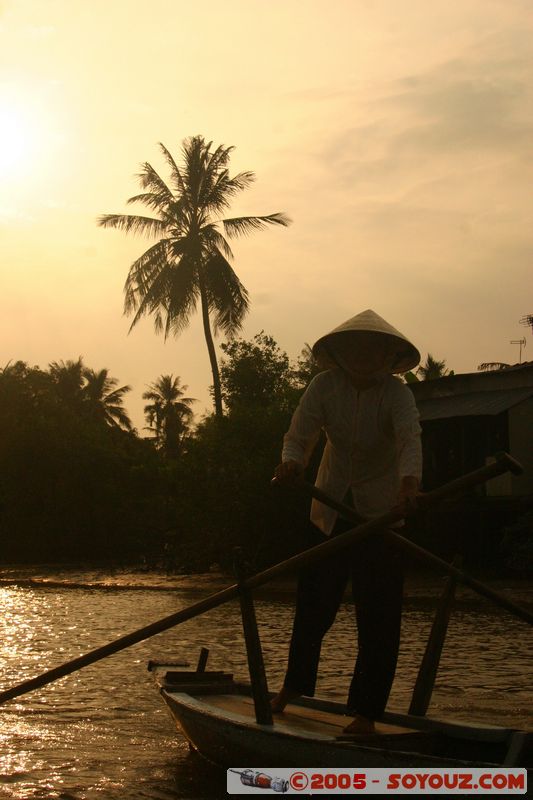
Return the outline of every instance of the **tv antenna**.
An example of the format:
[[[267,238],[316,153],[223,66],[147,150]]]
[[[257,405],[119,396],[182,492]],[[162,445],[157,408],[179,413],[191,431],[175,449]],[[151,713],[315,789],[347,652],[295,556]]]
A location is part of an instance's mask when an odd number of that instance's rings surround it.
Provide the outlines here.
[[[519,362],[521,365],[522,361],[522,348],[526,346],[526,341],[525,336],[523,339],[517,340],[511,340],[510,343],[513,344],[517,344],[520,346],[519,355]]]
[[[533,334],[533,315],[526,315],[520,319],[520,324],[530,327]]]

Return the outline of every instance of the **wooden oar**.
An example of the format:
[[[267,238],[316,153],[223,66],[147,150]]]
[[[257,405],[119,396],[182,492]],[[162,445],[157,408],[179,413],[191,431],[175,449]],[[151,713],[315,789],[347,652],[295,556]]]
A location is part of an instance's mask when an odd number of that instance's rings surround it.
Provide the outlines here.
[[[525,621],[533,625],[533,614],[466,573],[404,537],[396,531],[391,533],[402,548],[421,560],[451,575],[481,595]],[[520,474],[524,471],[519,463],[506,453],[499,453],[494,462],[446,484],[419,497],[419,505],[423,508],[430,507],[440,500],[450,497],[500,474],[502,468],[515,474]],[[405,517],[401,511],[394,510],[371,521],[361,525],[359,516],[351,507],[330,498],[327,494],[308,483],[301,481],[304,487],[314,498],[336,510],[346,519],[355,523],[358,527],[340,535],[320,546],[324,553],[333,552],[350,542],[346,539],[357,532],[363,534],[379,528],[387,527]]]
[[[0,704],[46,685],[91,664],[180,624],[239,596],[240,586],[234,584],[184,609],[139,629],[8,689],[0,693]],[[317,560],[404,517],[401,511],[393,511],[344,533],[320,545],[310,549],[243,581],[241,585],[249,589],[262,585],[274,577]],[[448,484],[450,494],[456,494],[460,489],[475,485],[510,470],[514,472],[522,468],[509,456],[504,454],[496,462]],[[482,584],[459,573],[464,581],[469,583],[474,589],[521,618],[533,624],[533,615]],[[420,554],[446,571],[460,572],[422,548],[417,548]],[[426,504],[448,496],[447,486],[426,495]],[[411,547],[417,547],[401,537],[397,537]],[[353,510],[343,506],[345,513],[353,514]],[[320,493],[323,503],[326,496]]]
[[[455,576],[449,575],[440,599],[414,687],[408,712],[409,715],[424,716],[429,706],[437,674],[444,645],[455,594],[457,580]],[[456,556],[452,563],[456,567],[460,562],[460,557]]]

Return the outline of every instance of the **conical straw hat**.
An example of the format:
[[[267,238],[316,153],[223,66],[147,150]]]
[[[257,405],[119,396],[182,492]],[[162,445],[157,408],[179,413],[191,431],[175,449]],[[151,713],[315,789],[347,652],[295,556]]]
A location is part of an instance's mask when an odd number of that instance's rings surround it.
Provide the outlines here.
[[[368,309],[353,317],[316,341],[312,349],[313,354],[319,363],[325,366],[332,366],[334,362],[328,355],[328,343],[332,344],[336,336],[360,332],[369,332],[378,333],[389,338],[394,349],[396,348],[396,358],[390,371],[394,373],[402,373],[410,370],[417,366],[421,358],[419,351],[405,336],[372,310]],[[356,341],[354,336],[354,346]]]

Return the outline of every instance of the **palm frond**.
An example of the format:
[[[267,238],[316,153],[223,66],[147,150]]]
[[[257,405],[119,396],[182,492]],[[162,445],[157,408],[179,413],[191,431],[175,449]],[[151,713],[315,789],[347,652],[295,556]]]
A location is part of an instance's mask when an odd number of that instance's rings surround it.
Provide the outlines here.
[[[126,410],[119,405],[114,405],[106,404],[105,413],[106,420],[109,425],[119,427],[128,431],[132,431],[133,427],[132,423]]]
[[[101,227],[122,230],[126,233],[140,234],[150,236],[163,236],[167,233],[168,222],[157,218],[146,217],[134,215],[116,214],[106,214],[98,217],[97,224]]]
[[[192,209],[199,207],[199,198],[202,180],[203,175],[205,171],[205,162],[212,142],[206,143],[202,136],[188,137],[182,144],[183,167],[182,176],[188,198]]]
[[[161,332],[164,326],[162,312],[166,311],[166,302],[171,266],[166,259],[158,263],[155,259],[150,265],[150,274],[140,272],[138,281],[135,275],[129,274],[125,286],[124,312],[126,315],[135,312],[130,328],[130,332],[145,314],[154,314],[154,325],[157,333]]]
[[[166,314],[166,308],[164,295],[158,296],[158,291],[167,284],[165,272],[155,280],[144,295],[136,297],[136,310],[129,328],[129,333],[145,315],[153,315],[154,327],[158,335],[165,329],[164,318]]]
[[[230,178],[228,170],[224,169],[213,175],[212,180],[208,183],[206,182],[200,201],[202,206],[207,212],[211,212],[215,211],[219,213],[229,207],[233,196],[247,187],[255,180],[255,174],[252,172],[244,172]]]
[[[123,396],[132,390],[132,387],[129,385],[125,385],[107,393],[105,397],[106,404],[108,403],[114,405],[123,401]]]
[[[229,161],[230,155],[234,148],[221,145],[211,152],[212,142],[207,142],[200,136],[195,136],[185,141],[183,149],[184,164],[183,175],[184,182],[187,187],[192,207],[202,212],[215,208],[213,193],[213,188],[217,183],[222,175],[224,180],[228,179],[226,167]],[[221,192],[217,192],[214,196],[218,196]]]
[[[159,142],[159,146],[171,170],[171,174],[175,184],[175,186],[181,197],[182,195],[185,199],[187,195],[187,188],[180,170],[172,155],[163,143]]]
[[[217,209],[227,207],[229,204],[226,194],[225,187],[230,179],[227,167],[233,147],[227,147],[221,144],[214,152],[210,152],[211,142],[202,153],[202,178],[198,198],[198,203],[201,208],[210,209]]]
[[[276,225],[287,226],[291,224],[291,219],[286,215],[282,213],[275,213],[275,214],[264,216],[248,216],[222,220],[225,232],[230,238],[247,235],[254,231],[265,229],[269,225]]]
[[[166,200],[166,202],[170,203],[175,199],[171,190],[155,169],[152,166],[149,162],[145,162],[142,166],[142,172],[136,176],[140,183],[143,189],[148,189],[160,195],[162,200]]]
[[[166,309],[164,305],[164,301],[162,301],[161,306],[155,309],[152,313],[153,315],[154,327],[156,334],[160,334],[164,332],[165,328],[164,312],[166,312]],[[130,325],[130,331],[133,326],[133,322],[131,327]]]
[[[231,154],[234,150],[234,146],[219,145],[211,154],[210,149],[213,142],[209,142],[206,146],[206,153],[209,157],[208,162],[208,169],[213,174],[217,173],[228,165]]]
[[[194,260],[184,251],[187,245],[185,241],[167,241],[164,248],[158,249],[157,245],[152,248],[132,265],[125,284],[124,314],[135,312],[129,331],[147,314],[152,314],[154,318],[154,326],[158,334],[163,332],[166,339],[171,332],[180,333],[189,323],[189,318],[196,309],[198,295],[197,272]],[[176,250],[179,258],[174,258],[171,248]],[[179,257],[180,252],[184,253]]]
[[[131,266],[126,279],[124,289],[125,296],[124,307],[124,313],[128,315],[139,308],[140,303],[156,279],[168,265],[168,240],[161,240],[147,250]]]
[[[230,200],[224,191],[228,180],[228,173],[226,169],[216,174],[212,174],[204,175],[198,200],[198,204],[204,219],[208,219],[211,212],[218,212],[219,213],[230,206]]]
[[[198,276],[197,266],[194,259],[184,254],[171,270],[169,278],[166,312],[165,339],[171,333],[178,334],[188,326],[190,317],[196,310],[199,295]]]
[[[223,254],[218,251],[209,256],[206,262],[205,269],[206,285],[210,310],[214,312],[214,322],[215,332],[221,329],[228,335],[233,335],[240,330],[249,308],[249,296],[246,289]]]
[[[192,143],[193,146],[190,152],[192,162],[197,169],[201,170],[205,183],[209,184],[216,178],[217,174],[227,166],[231,151],[235,148],[230,148],[220,145],[213,151],[211,151],[212,141],[207,142],[201,137],[195,137]]]
[[[227,190],[231,192],[233,195],[248,188],[256,179],[255,173],[251,171],[245,171],[235,175],[228,181]]]
[[[142,394],[142,398],[145,399],[150,400],[157,401],[159,397],[159,394],[154,390],[152,389]]]
[[[202,238],[208,245],[210,250],[220,250],[228,260],[235,258],[229,244],[225,238],[217,228],[215,223],[211,223],[201,228],[200,234]]]
[[[107,369],[103,369],[98,372],[86,367],[83,371],[83,377],[85,380],[85,384],[83,388],[84,395],[92,402],[99,403],[104,396],[107,386],[117,385],[116,379],[109,377]]]
[[[176,218],[177,212],[179,208],[179,200],[173,199],[170,203],[166,198],[162,198],[161,195],[155,192],[144,192],[129,198],[126,202],[129,205],[136,203],[141,203],[160,213],[161,222],[168,221]]]

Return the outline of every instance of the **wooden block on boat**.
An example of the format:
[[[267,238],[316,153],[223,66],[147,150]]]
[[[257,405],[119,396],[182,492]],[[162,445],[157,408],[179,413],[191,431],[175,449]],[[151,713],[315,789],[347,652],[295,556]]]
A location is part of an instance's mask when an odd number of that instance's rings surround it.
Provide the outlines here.
[[[231,681],[226,685],[219,682],[203,682],[189,683],[179,683],[165,683],[161,684],[161,688],[172,694],[187,694],[193,697],[198,698],[208,695],[220,696],[221,691],[224,691],[224,697],[238,693],[238,689]]]
[[[220,684],[230,683],[234,679],[232,674],[219,671],[208,672],[186,671],[178,671],[170,670],[165,673],[164,679],[168,684],[176,684],[199,685],[205,683],[212,683],[216,682]]]
[[[162,667],[181,667],[185,668],[190,667],[190,663],[183,661],[159,661],[151,659],[147,662],[147,670],[150,672]]]

